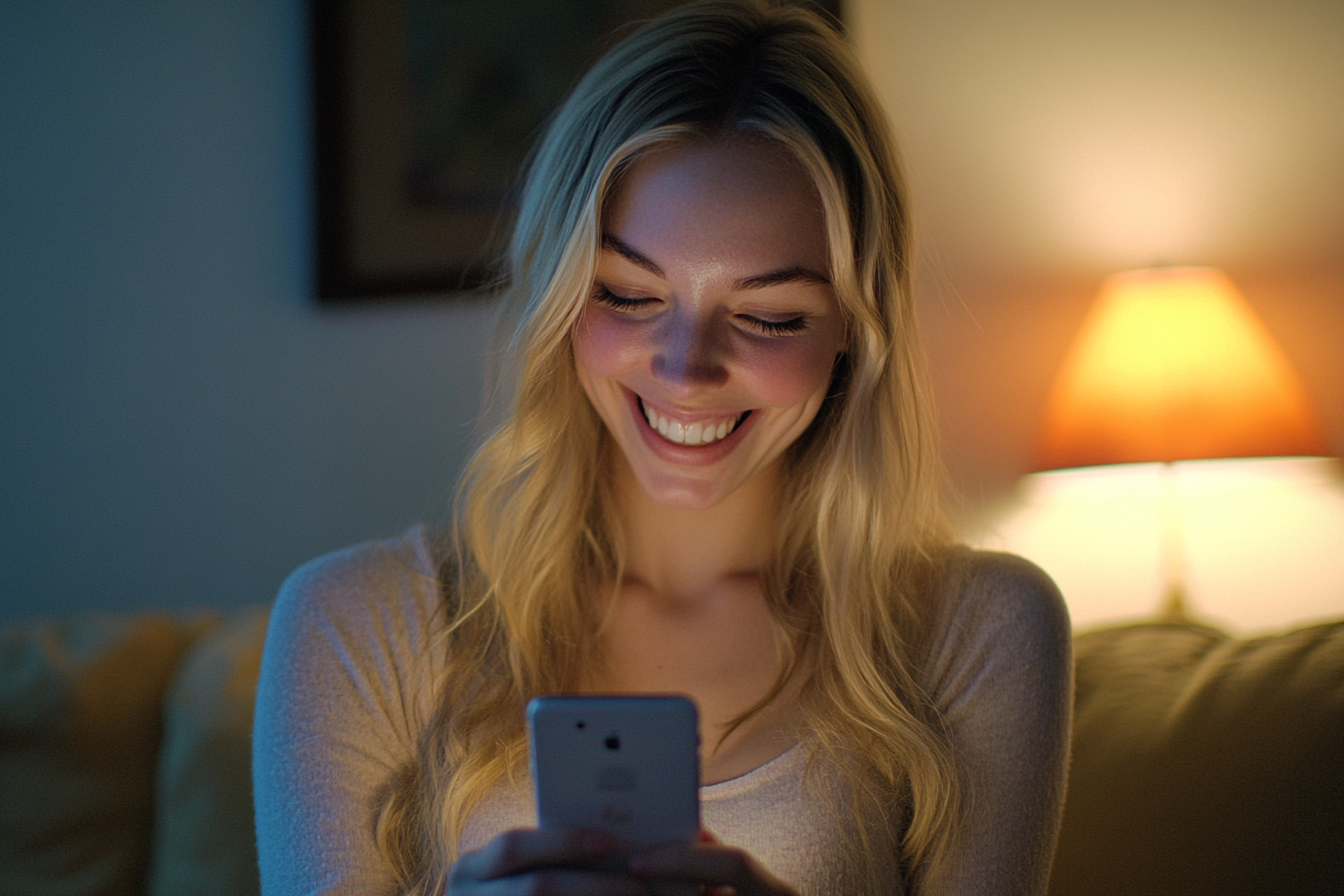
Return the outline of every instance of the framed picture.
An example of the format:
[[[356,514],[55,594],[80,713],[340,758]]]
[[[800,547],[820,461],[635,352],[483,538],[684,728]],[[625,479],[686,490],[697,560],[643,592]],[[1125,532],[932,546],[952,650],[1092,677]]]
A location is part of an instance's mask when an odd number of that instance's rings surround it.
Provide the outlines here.
[[[512,198],[521,164],[552,110],[591,64],[638,21],[649,19],[685,0],[310,0],[316,175],[317,297],[325,303],[458,294],[487,286],[507,235]],[[813,3],[838,17],[838,1]]]

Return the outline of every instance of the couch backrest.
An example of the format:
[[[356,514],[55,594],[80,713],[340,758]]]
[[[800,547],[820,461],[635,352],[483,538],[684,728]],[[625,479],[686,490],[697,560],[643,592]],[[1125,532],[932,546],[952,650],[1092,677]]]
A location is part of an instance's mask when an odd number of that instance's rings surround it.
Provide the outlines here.
[[[39,895],[50,893],[142,893],[149,863],[154,820],[154,783],[161,739],[164,699],[185,653],[218,618],[184,620],[162,615],[119,617],[88,615],[57,621],[15,626],[0,632],[0,836],[0,892]]]
[[[12,626],[0,632],[0,891],[33,896],[92,894],[185,894],[236,896],[258,893],[250,775],[250,728],[267,607],[256,607],[222,618],[217,614],[186,618],[158,614],[120,617],[90,615]]]
[[[1056,894],[1344,893],[1344,625],[1344,621],[1243,641],[1200,626],[1147,624],[1092,632],[1075,637],[1076,693],[1072,764],[1063,826],[1050,889]]]

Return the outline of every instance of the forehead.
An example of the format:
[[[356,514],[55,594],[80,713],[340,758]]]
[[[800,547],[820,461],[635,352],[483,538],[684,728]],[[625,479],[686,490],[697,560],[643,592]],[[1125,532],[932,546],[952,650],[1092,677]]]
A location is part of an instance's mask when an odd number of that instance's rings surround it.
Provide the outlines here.
[[[604,229],[662,264],[660,253],[673,262],[680,258],[729,263],[734,267],[805,265],[825,274],[828,256],[823,213],[819,195],[803,167],[786,148],[763,137],[735,136],[699,141],[663,148],[637,160],[627,171],[607,205]]]

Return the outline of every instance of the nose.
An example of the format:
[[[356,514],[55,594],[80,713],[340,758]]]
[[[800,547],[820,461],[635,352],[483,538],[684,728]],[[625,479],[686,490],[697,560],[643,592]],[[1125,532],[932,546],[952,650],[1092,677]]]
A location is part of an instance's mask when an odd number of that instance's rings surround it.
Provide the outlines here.
[[[652,373],[672,390],[691,392],[703,388],[723,385],[727,381],[728,371],[724,361],[723,337],[712,319],[703,319],[689,313],[679,313],[672,316],[659,334],[659,342],[652,359]]]

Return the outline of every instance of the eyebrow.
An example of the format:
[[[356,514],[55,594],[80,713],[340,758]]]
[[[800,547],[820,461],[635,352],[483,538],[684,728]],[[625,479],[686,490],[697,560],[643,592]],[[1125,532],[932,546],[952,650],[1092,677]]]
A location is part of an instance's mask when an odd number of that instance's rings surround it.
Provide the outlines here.
[[[821,285],[830,285],[829,279],[823,275],[802,267],[793,267],[737,281],[732,285],[735,290],[744,290],[759,289],[784,284],[798,282],[811,283]]]
[[[735,281],[731,287],[735,290],[746,290],[761,289],[790,283],[801,282],[822,285],[830,285],[831,281],[826,276],[800,266],[796,266]],[[618,254],[633,264],[665,280],[666,276],[659,265],[645,255],[611,234],[602,234],[602,247]]]
[[[637,266],[648,271],[661,278],[666,279],[666,275],[656,263],[646,256],[613,235],[604,233],[602,237],[602,247],[615,252]]]

